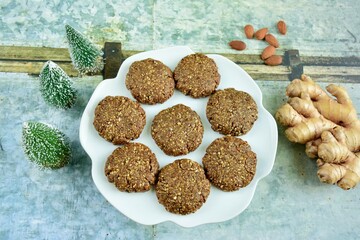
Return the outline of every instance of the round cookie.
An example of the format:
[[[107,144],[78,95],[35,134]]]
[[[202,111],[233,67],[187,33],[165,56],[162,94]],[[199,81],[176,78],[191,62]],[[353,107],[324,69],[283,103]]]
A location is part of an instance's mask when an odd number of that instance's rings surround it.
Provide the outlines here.
[[[202,161],[206,174],[206,175],[212,184],[224,191],[235,191],[248,185],[255,175],[257,159],[256,154],[252,151],[250,146],[247,142],[242,140],[242,139],[231,136],[224,136],[226,137],[219,138],[213,141],[208,147]]]
[[[145,125],[146,121],[146,117],[145,112],[142,108],[139,103],[135,102],[130,99],[126,97],[120,96],[107,96],[100,101],[95,109],[95,115],[93,124],[95,128],[98,132],[100,136],[114,144],[122,144],[127,143],[131,140],[135,139],[139,137]]]
[[[185,57],[179,62],[174,71],[174,77],[177,89],[186,95],[189,95],[195,98],[206,97],[213,93],[219,84],[220,82],[220,75],[216,64],[214,60],[201,53],[195,53]]]
[[[241,91],[236,90],[233,88],[226,88],[228,89],[220,90],[216,91],[209,99],[206,108],[206,116],[210,123],[213,130],[221,133],[225,135],[239,136],[247,133],[252,127],[254,123],[257,119],[258,115],[257,105],[253,99],[248,93]]]
[[[151,128],[151,134],[156,143],[167,155],[176,156],[183,155],[193,151],[201,144],[204,130],[201,120],[198,114],[189,107],[182,104],[178,104],[161,111],[154,117]]]
[[[197,162],[187,159],[179,159],[165,166],[160,170],[155,188],[157,197],[160,204],[164,206],[166,210],[172,213],[184,215],[192,213],[198,210],[205,202],[210,193],[210,182],[206,177],[203,168]]]
[[[155,184],[156,176],[159,169],[159,165],[155,155],[146,145],[139,143],[129,143],[117,148],[116,148],[108,158],[105,165],[105,174],[110,182],[114,183],[117,188],[121,191],[132,192],[142,192],[150,190],[151,185]]]
[[[149,104],[163,103],[173,95],[175,86],[172,70],[160,61],[149,58],[140,61],[136,61],[132,63],[127,74],[125,83],[128,90],[129,89],[133,97],[138,101],[142,103]]]

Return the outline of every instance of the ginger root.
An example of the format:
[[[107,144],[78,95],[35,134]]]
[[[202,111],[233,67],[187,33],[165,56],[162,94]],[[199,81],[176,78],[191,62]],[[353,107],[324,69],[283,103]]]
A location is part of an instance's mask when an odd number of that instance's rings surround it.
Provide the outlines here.
[[[290,141],[297,143],[306,144],[306,153],[311,158],[317,158],[318,174],[320,181],[332,184],[336,184],[345,190],[355,187],[360,180],[360,120],[358,119],[356,111],[348,94],[344,88],[333,84],[328,85],[326,89],[332,96],[327,93],[308,76],[302,74],[301,79],[294,79],[286,89],[286,94],[289,98],[287,103],[280,107],[276,113],[275,117],[280,124],[286,127],[285,134]]]

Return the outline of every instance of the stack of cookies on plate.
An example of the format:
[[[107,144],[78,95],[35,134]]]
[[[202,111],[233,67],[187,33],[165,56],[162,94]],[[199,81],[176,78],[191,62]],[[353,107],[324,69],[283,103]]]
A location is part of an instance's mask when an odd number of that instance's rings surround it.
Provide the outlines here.
[[[253,178],[256,170],[257,159],[249,144],[237,136],[243,135],[250,131],[258,116],[257,105],[251,96],[246,92],[231,88],[216,90],[220,83],[220,75],[215,61],[203,54],[195,53],[184,57],[177,65],[174,71],[160,61],[149,58],[132,63],[126,76],[125,83],[135,101],[123,96],[107,96],[99,102],[95,110],[94,125],[100,136],[106,140],[120,146],[116,148],[108,158],[105,164],[105,175],[120,191],[129,192],[142,192],[151,190],[151,186],[155,186],[155,192],[159,202],[168,212],[184,215],[196,212],[206,201],[210,193],[211,184],[223,191],[235,191],[247,186]],[[146,114],[141,104],[153,105],[163,103],[173,96],[176,90],[195,99],[208,97],[206,108],[206,116],[213,130],[225,136],[216,139],[207,147],[202,159],[202,165],[194,160],[186,158],[180,158],[160,168],[159,164],[155,155],[149,147],[141,143],[131,142],[140,136],[146,124]],[[151,129],[151,135],[156,144],[167,156],[183,156],[196,150],[202,142],[204,131],[202,120],[196,111],[189,106],[180,103],[159,111],[152,120]]]

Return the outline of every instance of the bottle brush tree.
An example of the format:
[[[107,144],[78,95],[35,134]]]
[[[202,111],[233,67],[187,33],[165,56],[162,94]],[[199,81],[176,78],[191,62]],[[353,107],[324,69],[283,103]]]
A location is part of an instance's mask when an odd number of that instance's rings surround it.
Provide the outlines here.
[[[102,70],[104,66],[103,57],[102,59],[103,54],[102,50],[95,45],[82,34],[78,31],[69,25],[64,26],[66,30],[66,34],[69,46],[69,50],[71,58],[75,68],[82,74],[90,73],[94,73],[98,72]]]
[[[69,77],[57,64],[51,61],[45,63],[42,69],[39,77],[40,79],[40,90],[43,97],[46,102],[51,105],[60,108],[66,109],[72,107],[75,102],[76,98],[76,90],[73,88],[71,79]]]
[[[55,169],[60,168],[68,164],[71,158],[71,150],[69,141],[67,137],[55,127],[43,123],[37,122],[24,122],[23,125],[22,134],[23,146],[25,154],[28,156],[29,160],[35,163],[41,167],[46,168]]]

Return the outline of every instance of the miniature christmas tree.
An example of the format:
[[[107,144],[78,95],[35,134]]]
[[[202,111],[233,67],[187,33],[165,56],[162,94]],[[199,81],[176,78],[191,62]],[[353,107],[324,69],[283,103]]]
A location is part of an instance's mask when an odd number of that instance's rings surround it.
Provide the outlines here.
[[[23,127],[23,146],[25,154],[28,156],[29,160],[35,163],[41,167],[46,168],[56,169],[64,166],[69,163],[71,156],[71,150],[68,138],[61,132],[57,129],[49,125],[43,123],[37,122],[24,122]]]
[[[75,103],[76,95],[76,90],[72,86],[72,82],[68,75],[55,63],[51,61],[47,61],[40,73],[40,90],[43,97],[47,103],[56,107],[66,109],[71,107]]]
[[[66,25],[65,28],[68,41],[69,45],[69,50],[72,61],[76,69],[82,74],[91,73],[95,73],[102,70],[104,66],[103,57],[102,59],[103,52],[82,34],[69,25]]]

